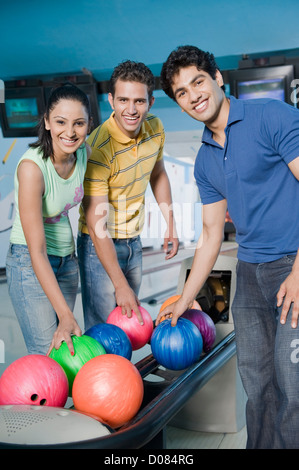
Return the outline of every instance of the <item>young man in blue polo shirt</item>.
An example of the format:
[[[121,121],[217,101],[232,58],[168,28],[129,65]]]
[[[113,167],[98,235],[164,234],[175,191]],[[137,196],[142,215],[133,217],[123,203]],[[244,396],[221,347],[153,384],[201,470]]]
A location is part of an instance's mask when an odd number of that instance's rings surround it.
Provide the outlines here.
[[[299,196],[299,111],[283,102],[267,99],[245,101],[225,97],[223,79],[212,54],[206,53],[193,46],[182,46],[172,52],[162,67],[161,81],[163,90],[191,117],[205,124],[201,147],[196,160],[194,172],[203,205],[203,228],[194,259],[193,266],[181,297],[176,303],[162,311],[157,320],[163,315],[172,313],[172,325],[176,324],[178,318],[187,308],[205,282],[216,260],[223,240],[224,223],[227,207],[236,228],[236,238],[238,245],[237,288],[232,308],[236,337],[239,369],[248,398],[247,407],[247,448],[299,448],[299,333],[298,321],[299,305],[299,212],[297,208]]]

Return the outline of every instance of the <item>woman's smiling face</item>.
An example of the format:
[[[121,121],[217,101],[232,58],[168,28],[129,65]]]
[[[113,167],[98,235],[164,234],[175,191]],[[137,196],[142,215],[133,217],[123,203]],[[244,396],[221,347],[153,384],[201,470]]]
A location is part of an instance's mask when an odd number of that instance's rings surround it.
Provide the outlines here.
[[[81,102],[75,100],[65,99],[61,99],[49,113],[49,119],[45,118],[45,127],[51,133],[54,156],[61,156],[74,153],[85,141],[88,132],[89,124],[89,119],[87,111]]]

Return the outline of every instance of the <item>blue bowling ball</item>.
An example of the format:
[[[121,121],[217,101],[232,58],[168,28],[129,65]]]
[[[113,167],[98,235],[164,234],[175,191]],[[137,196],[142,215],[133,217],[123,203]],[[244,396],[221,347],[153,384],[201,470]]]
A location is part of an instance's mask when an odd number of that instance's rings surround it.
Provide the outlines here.
[[[93,338],[97,340],[104,348],[107,354],[114,354],[122,356],[129,360],[131,359],[132,353],[132,346],[130,341],[126,333],[119,327],[115,325],[106,323],[100,323],[88,329],[84,334]]]
[[[203,348],[203,342],[201,334],[198,328],[189,320],[183,318],[179,318],[176,326],[171,326],[171,319],[167,319],[161,322],[154,330],[151,340],[151,347],[153,355],[157,362],[166,368],[173,370],[181,370],[187,368],[199,359]]]

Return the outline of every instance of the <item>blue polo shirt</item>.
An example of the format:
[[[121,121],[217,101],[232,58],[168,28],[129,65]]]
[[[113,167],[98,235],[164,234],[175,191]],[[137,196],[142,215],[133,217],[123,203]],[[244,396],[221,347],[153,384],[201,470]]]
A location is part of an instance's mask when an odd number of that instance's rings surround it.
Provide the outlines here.
[[[299,156],[299,110],[281,101],[268,99],[248,100],[239,100],[230,96],[230,109],[228,121],[225,131],[226,139],[224,148],[213,140],[211,131],[205,126],[201,146],[196,159],[194,173],[202,203],[209,204],[226,199],[230,215],[236,228],[236,240],[239,244],[238,259],[253,263],[269,262],[289,254],[296,254],[299,246],[299,183],[287,166],[292,160]]]

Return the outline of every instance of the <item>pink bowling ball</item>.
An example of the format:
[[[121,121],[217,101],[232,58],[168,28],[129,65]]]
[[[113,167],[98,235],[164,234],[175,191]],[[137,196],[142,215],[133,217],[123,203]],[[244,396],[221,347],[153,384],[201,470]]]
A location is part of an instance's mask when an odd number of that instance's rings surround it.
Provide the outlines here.
[[[0,378],[0,405],[39,405],[46,406],[63,407],[67,401],[69,388],[67,376],[61,366],[53,359],[47,356],[31,354],[18,359],[7,367]]]
[[[132,350],[137,350],[144,346],[150,340],[153,330],[153,321],[149,313],[143,307],[139,306],[140,311],[143,319],[143,325],[141,325],[135,312],[133,310],[130,319],[127,315],[123,315],[121,307],[117,306],[108,316],[107,323],[113,324],[121,328],[128,336],[132,346]]]

